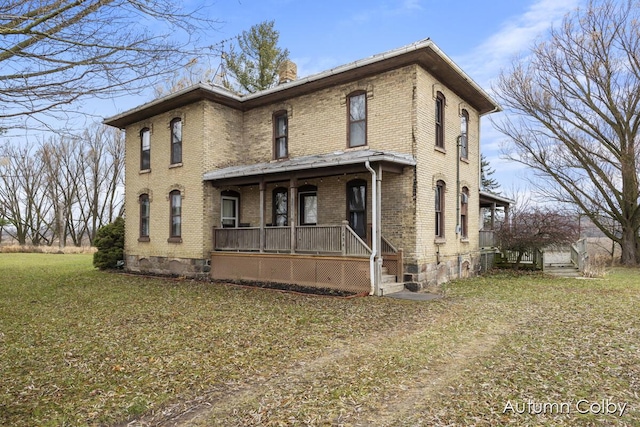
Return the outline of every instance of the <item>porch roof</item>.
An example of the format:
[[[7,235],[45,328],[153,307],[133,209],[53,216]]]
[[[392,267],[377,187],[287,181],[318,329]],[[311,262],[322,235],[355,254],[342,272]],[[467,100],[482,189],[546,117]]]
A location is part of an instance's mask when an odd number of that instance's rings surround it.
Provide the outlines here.
[[[495,204],[495,206],[500,207],[504,207],[508,208],[510,205],[514,205],[515,201],[511,199],[502,196],[486,191],[480,191],[479,197],[480,207],[490,207]]]
[[[203,176],[204,181],[233,181],[239,184],[256,182],[260,176],[271,182],[295,173],[299,177],[325,176],[339,173],[366,170],[364,166],[365,162],[380,163],[383,168],[392,172],[400,173],[403,166],[416,166],[416,161],[414,157],[408,154],[386,151],[367,150],[345,151],[340,151],[327,154],[314,155],[297,157],[285,160],[280,160],[248,165],[232,166],[207,172]]]

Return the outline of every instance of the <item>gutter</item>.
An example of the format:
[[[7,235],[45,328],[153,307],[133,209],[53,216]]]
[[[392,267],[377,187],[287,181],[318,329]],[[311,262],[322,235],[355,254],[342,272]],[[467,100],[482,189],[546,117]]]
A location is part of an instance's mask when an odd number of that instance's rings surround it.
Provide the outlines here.
[[[371,168],[369,160],[366,160],[364,164],[371,174],[372,178],[372,224],[373,222],[372,231],[372,251],[370,257],[370,271],[371,287],[369,295],[376,295],[377,280],[376,267],[375,259],[376,259],[378,250],[377,245],[377,208],[376,204],[377,200],[377,175],[374,169]]]

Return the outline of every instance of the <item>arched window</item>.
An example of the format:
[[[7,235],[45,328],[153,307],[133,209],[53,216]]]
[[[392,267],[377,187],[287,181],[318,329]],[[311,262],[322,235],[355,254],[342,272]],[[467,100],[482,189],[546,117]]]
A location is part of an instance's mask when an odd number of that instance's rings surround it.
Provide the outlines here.
[[[278,187],[273,190],[273,226],[288,226],[288,189],[283,187]]]
[[[461,238],[465,239],[468,238],[468,214],[469,194],[469,190],[467,187],[463,187],[461,193],[460,206]]]
[[[180,118],[175,118],[170,122],[171,136],[171,164],[175,164],[182,163],[182,122]]]
[[[445,148],[444,139],[444,131],[445,109],[445,97],[441,92],[437,92],[435,103],[435,146],[441,148]]]
[[[182,217],[181,213],[182,209],[182,196],[180,190],[174,190],[169,193],[170,205],[170,239],[181,239],[181,231]]]
[[[303,226],[306,225],[316,225],[318,220],[317,215],[317,187],[313,185],[305,185],[298,188],[299,205],[299,225]]]
[[[139,197],[140,212],[140,216],[139,241],[149,241],[150,215],[150,200],[148,194],[141,194]]]
[[[355,147],[367,145],[367,113],[366,92],[362,91],[352,93],[348,97],[348,147]]]
[[[145,128],[140,131],[140,170],[150,170],[150,128]]]
[[[460,149],[460,157],[463,159],[468,159],[468,141],[469,115],[467,111],[463,109],[461,113],[461,126]]]
[[[445,204],[444,198],[445,190],[445,185],[444,181],[440,180],[436,182],[435,195],[435,234],[436,238],[444,238],[445,236],[444,216]]]
[[[367,190],[367,185],[366,181],[359,179],[358,179],[347,182],[347,215],[350,227],[355,231],[357,235],[364,239],[366,238],[366,227],[367,221],[366,210],[367,202],[366,198]]]

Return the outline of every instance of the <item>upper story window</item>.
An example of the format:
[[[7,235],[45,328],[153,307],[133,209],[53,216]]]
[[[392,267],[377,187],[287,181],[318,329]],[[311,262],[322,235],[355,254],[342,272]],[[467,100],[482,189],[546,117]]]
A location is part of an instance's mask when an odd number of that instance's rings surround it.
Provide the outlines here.
[[[182,120],[179,118],[175,118],[170,122],[171,136],[171,164],[175,164],[182,163]]]
[[[139,196],[140,214],[140,218],[139,241],[149,241],[150,215],[150,200],[148,194],[143,194]]]
[[[140,133],[140,148],[141,146],[140,153],[140,170],[146,170],[150,169],[150,128],[143,128]]]
[[[461,238],[466,239],[468,238],[468,214],[469,194],[469,190],[467,187],[463,187],[461,192],[460,209],[460,222],[461,228],[460,230],[461,234]]]
[[[444,225],[444,201],[445,185],[444,181],[440,180],[436,182],[435,197],[435,234],[436,238],[445,238]]]
[[[305,185],[298,188],[299,200],[299,225],[317,225],[317,187],[312,185]]]
[[[348,96],[348,147],[355,147],[367,145],[367,117],[366,92],[357,92]]]
[[[274,158],[277,159],[288,158],[288,122],[287,111],[274,113],[273,119],[274,129]]]
[[[445,97],[441,92],[437,92],[435,103],[435,146],[441,148],[445,148],[444,141],[444,119]]]
[[[273,226],[288,226],[288,188],[279,187],[273,190]]]
[[[467,111],[463,109],[461,113],[461,126],[460,149],[460,157],[463,159],[468,159],[468,135],[469,119],[469,115]]]
[[[182,201],[182,196],[180,191],[176,190],[170,192],[170,238],[181,238],[181,229],[182,217],[181,213]]]

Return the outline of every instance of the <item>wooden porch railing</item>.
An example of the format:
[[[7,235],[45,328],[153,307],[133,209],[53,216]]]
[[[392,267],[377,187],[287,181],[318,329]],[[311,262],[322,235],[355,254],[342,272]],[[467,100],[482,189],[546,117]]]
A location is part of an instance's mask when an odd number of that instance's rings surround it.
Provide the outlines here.
[[[537,268],[542,270],[544,265],[544,254],[541,250],[537,249],[532,249],[524,251],[521,258],[520,263],[525,264],[533,264]],[[508,263],[515,263],[519,255],[519,251],[504,250],[504,255]]]
[[[295,252],[352,256],[370,256],[371,250],[368,245],[346,224],[336,225],[302,226],[295,228]],[[243,227],[241,228],[214,228],[214,250],[246,252],[260,251],[260,227]],[[265,227],[264,232],[264,252],[291,252],[291,227]]]
[[[479,247],[482,248],[496,247],[495,238],[495,234],[493,230],[480,230],[479,233]]]
[[[584,272],[589,259],[586,243],[586,239],[580,239],[575,243],[571,244],[570,248],[571,254],[571,260],[574,265],[580,270],[578,271]]]

